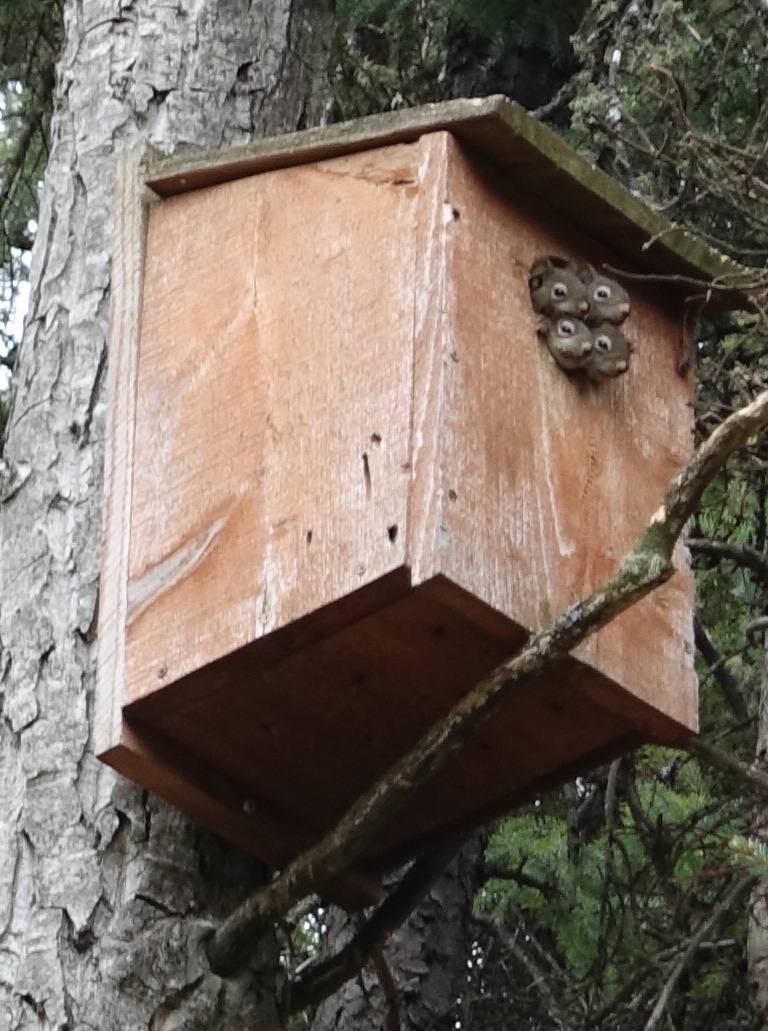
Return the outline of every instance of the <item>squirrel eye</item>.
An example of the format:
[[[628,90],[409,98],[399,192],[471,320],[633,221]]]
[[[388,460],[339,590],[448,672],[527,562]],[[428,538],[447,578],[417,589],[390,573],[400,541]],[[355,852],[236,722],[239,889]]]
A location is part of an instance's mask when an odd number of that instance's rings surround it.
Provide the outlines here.
[[[600,285],[595,289],[594,294],[595,299],[599,301],[604,301],[609,299],[611,295],[611,289],[606,285]]]
[[[558,298],[562,298],[566,297],[568,292],[567,288],[565,284],[561,282],[557,282],[553,284],[552,293],[553,297]]]
[[[595,348],[605,352],[611,350],[611,338],[605,335],[601,335],[595,338]]]
[[[576,331],[574,323],[568,320],[561,320],[558,326],[558,329],[561,335],[568,336],[573,335]]]

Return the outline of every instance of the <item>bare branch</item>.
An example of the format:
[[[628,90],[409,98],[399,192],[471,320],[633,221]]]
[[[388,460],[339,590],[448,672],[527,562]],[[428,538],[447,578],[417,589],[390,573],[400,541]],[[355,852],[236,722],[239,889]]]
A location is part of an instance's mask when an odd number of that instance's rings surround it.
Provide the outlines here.
[[[760,632],[764,632],[768,630],[768,617],[764,616],[752,622],[745,628],[745,636],[751,636]]]
[[[749,718],[749,713],[739,685],[735,678],[725,666],[724,661],[697,613],[694,613],[694,638],[695,644],[718,684],[728,707],[736,719],[743,725]]]
[[[748,875],[733,883],[724,897],[690,940],[684,954],[675,966],[662,991],[645,1026],[643,1031],[652,1031],[659,1023],[681,976],[692,961],[703,941],[726,915],[742,893],[749,889],[758,879],[752,875]]]
[[[694,553],[709,555],[718,559],[727,559],[742,567],[749,569],[757,575],[765,586],[768,587],[768,556],[748,544],[736,545],[704,538],[687,538],[686,544],[690,551]]]
[[[569,1027],[570,1023],[560,1008],[555,996],[549,986],[548,979],[546,975],[526,949],[519,945],[515,936],[505,931],[488,916],[480,915],[475,919],[490,932],[510,954],[514,956],[527,970],[553,1022],[564,1031]]]
[[[486,719],[522,685],[548,665],[564,657],[575,646],[669,579],[674,570],[671,558],[674,546],[706,487],[732,453],[768,422],[768,390],[754,401],[732,415],[716,429],[669,486],[664,501],[621,564],[615,576],[584,600],[568,607],[546,630],[531,636],[517,655],[498,667],[465,695],[446,717],[427,731],[416,745],[355,802],[333,830],[289,865],[265,890],[245,901],[221,926],[209,940],[208,955],[213,971],[223,976],[230,975],[246,960],[260,932],[306,894],[321,891],[363,854],[370,841],[409,800],[415,788],[428,780]]]
[[[523,887],[529,887],[540,892],[545,898],[560,894],[560,890],[556,883],[542,880],[524,872],[522,865],[515,869],[511,869],[503,862],[486,861],[483,868],[483,876],[485,880],[494,879],[513,882]]]
[[[757,790],[768,798],[768,774],[735,758],[697,737],[692,737],[686,741],[682,747],[692,755],[704,761],[710,765],[734,776],[744,784]]]
[[[531,116],[540,121],[546,121],[554,119],[568,109],[577,92],[577,83],[575,75],[564,83],[549,102],[535,109],[530,111]]]
[[[308,1007],[317,1005],[334,992],[363,968],[383,946],[387,940],[407,918],[450,862],[460,846],[454,845],[419,858],[411,866],[373,915],[340,952],[309,969],[288,988],[286,1015],[290,1015]]]
[[[623,270],[608,264],[602,266],[605,271],[622,279],[645,282],[665,283],[695,287],[706,297],[718,292],[736,292],[744,294],[765,290],[768,285],[765,274],[760,274],[758,270],[738,266],[736,262],[731,259],[735,271],[726,277],[714,280],[709,280],[678,274],[640,273]],[[673,232],[677,227],[672,226],[664,231],[667,233]]]

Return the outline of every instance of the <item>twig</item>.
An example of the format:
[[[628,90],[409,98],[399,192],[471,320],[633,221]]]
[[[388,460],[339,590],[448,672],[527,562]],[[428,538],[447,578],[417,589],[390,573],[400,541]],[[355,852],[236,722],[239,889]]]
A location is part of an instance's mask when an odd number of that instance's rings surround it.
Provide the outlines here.
[[[615,828],[617,823],[617,797],[618,777],[621,767],[621,759],[616,759],[610,765],[606,788],[604,804],[605,820],[605,826],[609,836]]]
[[[764,616],[752,622],[745,628],[745,636],[751,636],[759,632],[765,632],[768,628],[768,617]]]
[[[577,85],[576,76],[574,75],[562,85],[553,98],[547,103],[529,112],[532,117],[540,121],[547,121],[567,109],[577,93]]]
[[[748,875],[735,882],[721,901],[715,908],[709,918],[702,923],[699,929],[692,937],[682,957],[676,965],[664,986],[645,1026],[643,1031],[653,1031],[661,1019],[680,978],[693,959],[700,945],[732,907],[740,895],[754,884],[757,879],[754,875]]]
[[[623,279],[637,281],[664,283],[692,286],[704,290],[706,295],[719,291],[746,293],[753,290],[765,289],[768,284],[765,275],[760,275],[759,271],[746,268],[739,268],[734,260],[729,260],[739,269],[726,278],[722,277],[714,280],[705,280],[680,274],[636,273],[614,267],[608,264],[602,266],[606,271]],[[672,232],[678,227],[672,226],[664,232]]]
[[[529,887],[539,892],[545,897],[560,894],[560,888],[553,882],[542,880],[524,872],[522,864],[512,871],[504,862],[494,862],[486,860],[482,872],[484,880],[496,879],[510,881],[524,887]]]
[[[609,1016],[630,996],[649,979],[654,970],[649,964],[641,967],[633,976],[626,980],[609,1001],[593,1014],[587,1014],[582,1031],[586,1031],[590,1028],[599,1026],[605,1018]]]
[[[516,919],[516,934],[521,933],[525,936],[526,944],[531,952],[535,952],[541,962],[546,965],[550,973],[554,977],[563,985],[567,982],[567,974],[551,951],[543,945],[538,935],[534,932],[526,921],[523,911],[519,906],[510,906],[509,911]]]
[[[598,925],[600,929],[598,961],[604,965],[608,962],[605,953],[609,935],[605,932],[609,913],[613,850],[618,814],[617,802],[618,796],[618,780],[623,760],[615,759],[610,766],[605,790],[604,807],[605,834],[603,846],[604,868],[605,874],[600,895]]]
[[[505,931],[489,917],[484,915],[478,915],[475,919],[490,932],[508,952],[518,960],[527,970],[552,1020],[562,1029],[568,1029],[569,1022],[563,1013],[554,994],[549,986],[547,977],[527,950],[519,945],[515,936]]]
[[[546,630],[533,634],[517,655],[499,666],[458,702],[445,718],[429,729],[415,746],[354,803],[331,832],[295,860],[268,887],[244,902],[215,932],[208,943],[208,957],[213,971],[225,977],[246,961],[261,931],[307,894],[321,891],[362,855],[369,842],[410,799],[415,788],[427,781],[487,718],[520,687],[548,665],[566,656],[575,646],[669,579],[674,570],[671,559],[674,546],[706,487],[732,453],[768,421],[768,390],[754,401],[732,415],[716,429],[669,486],[664,501],[621,564],[615,576],[582,601],[569,606]]]

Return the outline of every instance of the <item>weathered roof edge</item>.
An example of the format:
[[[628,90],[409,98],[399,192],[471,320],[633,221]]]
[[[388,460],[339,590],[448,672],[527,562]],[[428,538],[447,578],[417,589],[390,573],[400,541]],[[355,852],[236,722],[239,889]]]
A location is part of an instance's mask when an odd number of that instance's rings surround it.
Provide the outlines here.
[[[146,184],[162,198],[266,171],[315,161],[400,142],[410,142],[431,131],[446,130],[495,163],[511,170],[515,181],[546,200],[549,205],[580,224],[631,261],[636,269],[660,275],[687,277],[732,287],[715,301],[718,307],[743,307],[746,301],[740,289],[749,271],[680,226],[673,225],[588,160],[504,95],[477,99],[461,99],[391,112],[260,140],[238,147],[205,152],[197,156],[166,157],[148,150],[142,165]]]

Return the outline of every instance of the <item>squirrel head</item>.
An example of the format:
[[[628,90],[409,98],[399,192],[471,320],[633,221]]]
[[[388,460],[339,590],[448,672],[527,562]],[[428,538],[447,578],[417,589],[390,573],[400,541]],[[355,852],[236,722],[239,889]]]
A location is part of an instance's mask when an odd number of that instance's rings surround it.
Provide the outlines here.
[[[564,259],[552,255],[537,258],[531,268],[528,281],[532,306],[535,311],[548,317],[569,316],[581,319],[589,310],[589,301],[585,284],[580,280],[573,267]]]
[[[589,377],[597,381],[614,378],[627,372],[632,350],[631,346],[619,328],[609,323],[605,323],[593,328],[593,349],[584,367]]]

